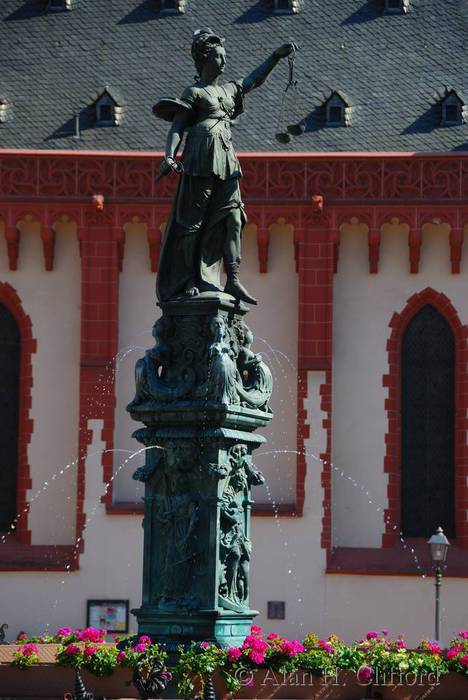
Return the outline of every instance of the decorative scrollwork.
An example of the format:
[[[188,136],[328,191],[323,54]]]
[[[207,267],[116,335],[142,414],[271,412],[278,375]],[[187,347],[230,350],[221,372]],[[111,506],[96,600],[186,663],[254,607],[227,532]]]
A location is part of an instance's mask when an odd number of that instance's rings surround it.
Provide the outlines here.
[[[210,317],[188,314],[173,316],[167,312],[154,324],[153,333],[156,343],[136,364],[136,397],[129,407],[130,411],[144,404],[165,404],[185,402],[194,402],[202,406],[217,404],[224,406],[237,405],[271,412],[268,403],[272,393],[273,384],[271,372],[260,356],[252,351],[253,335],[242,319],[230,319],[220,312]]]

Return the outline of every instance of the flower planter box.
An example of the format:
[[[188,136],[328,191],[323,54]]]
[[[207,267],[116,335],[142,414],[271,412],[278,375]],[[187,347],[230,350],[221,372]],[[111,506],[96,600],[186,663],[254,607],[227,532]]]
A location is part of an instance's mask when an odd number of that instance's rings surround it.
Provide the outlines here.
[[[254,674],[252,686],[244,685],[232,696],[228,691],[221,676],[215,673],[213,680],[217,700],[228,700],[233,697],[239,700],[266,699],[274,698],[278,700],[361,700],[366,697],[367,688],[360,686],[354,673],[340,670],[336,676],[326,677],[312,674],[305,671],[285,675],[263,669]]]
[[[458,673],[453,672],[440,677],[440,684],[400,685],[394,687],[386,686],[379,686],[374,688],[374,697],[383,700],[422,700],[423,698],[427,700],[462,700],[468,697],[468,679],[464,676]]]
[[[55,698],[59,700],[63,700],[64,693],[74,693],[75,672],[73,668],[66,668],[53,663],[40,663],[28,669],[19,669],[1,662],[0,667],[0,698]],[[97,697],[104,697],[108,700],[112,698],[139,698],[138,693],[131,683],[132,673],[130,669],[119,668],[114,671],[112,675],[99,677],[95,676],[84,670],[81,674],[86,688]]]
[[[270,699],[281,700],[363,700],[367,698],[378,700],[443,700],[463,700],[468,698],[468,679],[457,673],[450,673],[442,677],[439,684],[399,685],[394,686],[382,685],[369,687],[358,683],[355,672],[339,671],[336,678],[325,678],[300,671],[295,674],[291,674],[284,684],[282,674],[276,673],[276,681],[267,670],[260,670],[253,676],[253,686],[244,686],[233,695],[238,700]],[[213,679],[217,700],[227,700],[231,697],[220,675],[216,674]]]

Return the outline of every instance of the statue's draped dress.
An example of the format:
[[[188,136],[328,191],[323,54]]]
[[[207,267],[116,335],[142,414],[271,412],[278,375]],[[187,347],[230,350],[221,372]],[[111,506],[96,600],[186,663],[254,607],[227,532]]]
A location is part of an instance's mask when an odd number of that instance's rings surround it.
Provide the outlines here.
[[[184,91],[181,101],[185,109],[189,110],[189,126],[182,158],[184,171],[181,176],[164,237],[157,280],[157,293],[159,301],[166,301],[183,293],[193,281],[201,292],[220,290],[220,271],[224,253],[227,219],[235,209],[240,209],[243,225],[246,220],[239,187],[240,165],[232,145],[231,123],[243,110],[243,95],[241,82],[229,82],[222,85],[203,86],[197,83]],[[240,242],[236,257],[240,259]]]

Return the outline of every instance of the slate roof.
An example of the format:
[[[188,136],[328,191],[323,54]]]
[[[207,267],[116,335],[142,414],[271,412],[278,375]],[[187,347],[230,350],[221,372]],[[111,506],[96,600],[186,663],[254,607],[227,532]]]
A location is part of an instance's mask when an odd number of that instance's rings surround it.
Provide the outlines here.
[[[246,109],[234,131],[235,146],[238,151],[427,151],[468,150],[468,125],[441,128],[438,101],[450,87],[462,95],[468,94],[468,0],[411,0],[408,15],[382,15],[383,0],[304,0],[299,15],[270,15],[265,0],[187,0],[185,16],[155,14],[155,0],[75,0],[72,12],[45,12],[46,0],[0,0],[0,98],[7,101],[7,120],[0,124],[0,148],[18,148],[136,150],[163,150],[168,125],[152,117],[151,108],[157,98],[167,95],[179,96],[185,86],[193,82],[194,70],[190,55],[192,31],[206,24],[225,37],[228,59],[226,78],[233,79],[248,73],[282,42],[293,38],[301,47],[296,63],[299,84],[297,105],[286,103],[286,123],[307,117],[307,132],[284,146],[275,140],[280,103],[287,80],[287,61],[281,62],[264,86],[248,95]],[[123,109],[121,126],[95,128],[91,105],[107,85],[111,93],[119,95]],[[323,103],[335,89],[350,101],[351,123],[349,127],[323,128]],[[73,140],[74,114],[81,109],[82,139]]]

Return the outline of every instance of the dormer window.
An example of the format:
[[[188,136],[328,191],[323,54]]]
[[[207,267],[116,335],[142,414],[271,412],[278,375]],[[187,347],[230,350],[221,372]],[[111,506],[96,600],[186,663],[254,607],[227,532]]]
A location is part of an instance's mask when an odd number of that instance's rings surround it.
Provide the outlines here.
[[[458,96],[456,92],[452,90],[447,95],[441,102],[442,113],[441,118],[441,126],[453,126],[460,125],[463,123],[464,101]]]
[[[72,8],[72,4],[73,0],[48,0],[47,10],[52,11],[58,11],[56,12],[71,10]]]
[[[185,0],[158,0],[159,8],[159,12],[165,14],[183,14],[185,11],[185,7],[186,3]]]
[[[119,126],[121,120],[122,108],[115,96],[111,94],[107,88],[106,89],[95,102],[96,126],[100,127]]]
[[[385,14],[406,14],[409,10],[409,0],[385,0]]]
[[[348,112],[349,108],[348,104],[338,93],[334,92],[325,104],[325,125],[328,127],[337,127],[349,125]]]
[[[299,10],[299,0],[272,0],[272,10],[274,14],[297,14]]]

